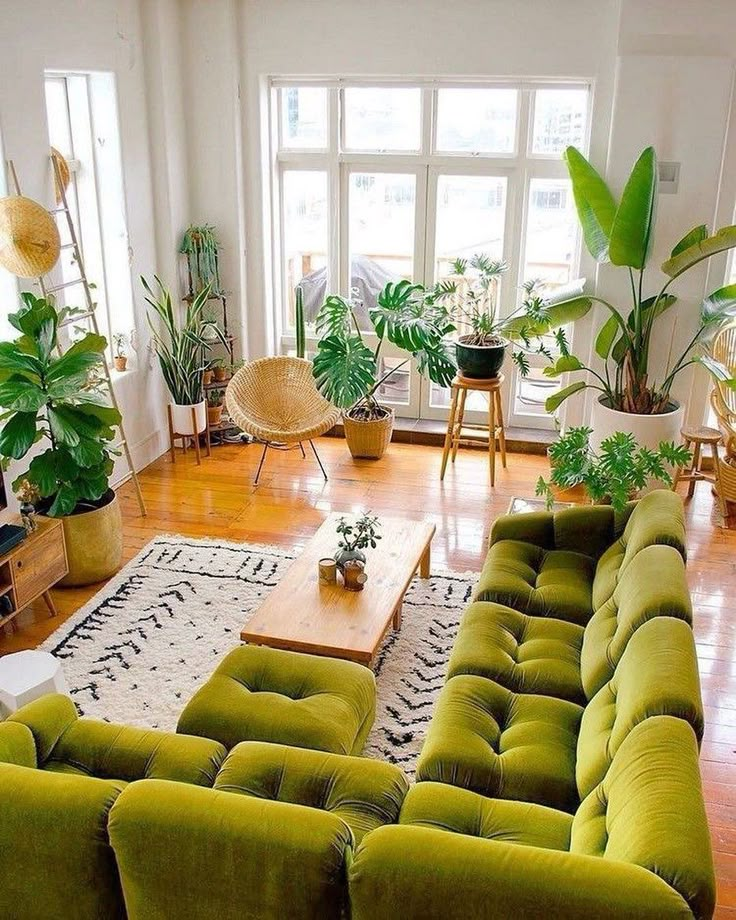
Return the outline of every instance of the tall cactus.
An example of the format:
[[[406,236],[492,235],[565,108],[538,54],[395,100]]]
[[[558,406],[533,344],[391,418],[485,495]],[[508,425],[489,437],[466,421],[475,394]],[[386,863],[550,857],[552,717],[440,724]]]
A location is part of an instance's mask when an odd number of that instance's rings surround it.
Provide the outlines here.
[[[296,354],[298,358],[305,358],[306,354],[306,335],[303,296],[303,292],[301,286],[295,287],[295,315],[296,337]]]

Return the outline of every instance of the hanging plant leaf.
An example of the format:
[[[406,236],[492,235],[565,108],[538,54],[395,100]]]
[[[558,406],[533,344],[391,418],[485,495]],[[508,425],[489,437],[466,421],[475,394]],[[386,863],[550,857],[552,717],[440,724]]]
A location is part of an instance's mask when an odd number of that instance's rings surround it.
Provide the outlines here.
[[[682,250],[662,264],[661,269],[665,274],[674,279],[701,261],[721,252],[736,247],[736,226],[728,226],[721,229],[711,236],[697,242]]]
[[[546,399],[545,406],[546,411],[551,413],[557,410],[562,403],[568,398],[588,386],[584,381],[578,381],[564,388]]]

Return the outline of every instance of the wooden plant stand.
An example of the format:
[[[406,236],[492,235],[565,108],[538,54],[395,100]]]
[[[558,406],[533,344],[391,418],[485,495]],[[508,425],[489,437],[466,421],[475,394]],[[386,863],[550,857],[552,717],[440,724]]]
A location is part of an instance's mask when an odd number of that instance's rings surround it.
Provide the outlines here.
[[[206,415],[206,425],[205,429],[197,434],[182,434],[174,431],[173,420],[173,416],[171,408],[171,404],[167,404],[168,425],[170,438],[170,450],[172,459],[172,463],[176,464],[176,449],[175,442],[178,438],[182,440],[182,451],[186,455],[187,447],[187,440],[191,438],[194,443],[194,448],[197,466],[201,464],[201,455],[200,438],[203,433],[205,436],[205,442],[206,456],[211,458],[211,443],[209,419]],[[196,410],[193,406],[191,410],[193,432],[197,430]]]
[[[6,554],[0,557],[0,596],[8,596],[13,609],[6,614],[0,613],[0,627],[7,626],[12,630],[14,626],[13,620],[23,610],[42,596],[52,617],[56,615],[56,609],[49,589],[68,573],[68,566],[62,521],[38,516],[37,529]]]
[[[473,445],[479,442],[488,444],[489,452],[490,485],[495,486],[496,441],[500,449],[503,469],[507,468],[505,429],[501,396],[501,388],[505,378],[501,373],[497,378],[485,379],[468,378],[458,375],[452,382],[452,397],[444,446],[440,477],[441,482],[444,478],[449,458],[454,464],[459,445]],[[485,392],[488,396],[488,425],[464,424],[464,413],[468,391]],[[480,435],[463,437],[463,430],[480,431]]]
[[[721,431],[705,426],[700,427],[682,427],[681,434],[685,445],[689,450],[693,444],[692,459],[690,468],[678,467],[673,479],[672,490],[676,491],[679,483],[688,482],[688,498],[693,496],[696,482],[707,481],[713,485],[719,500],[724,519],[728,518],[728,510],[720,479],[721,467],[718,445],[722,438]],[[709,444],[712,453],[714,470],[713,476],[702,471],[702,447]]]

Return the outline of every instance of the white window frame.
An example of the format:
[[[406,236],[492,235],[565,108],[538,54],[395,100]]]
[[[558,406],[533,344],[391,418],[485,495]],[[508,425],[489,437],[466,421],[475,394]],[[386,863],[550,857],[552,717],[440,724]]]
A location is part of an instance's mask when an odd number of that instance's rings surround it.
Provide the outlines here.
[[[507,177],[503,252],[509,268],[501,286],[501,310],[508,313],[518,302],[520,285],[523,279],[529,198],[532,179],[568,179],[567,170],[560,156],[532,152],[535,89],[587,89],[588,101],[584,147],[587,153],[593,120],[594,87],[592,79],[580,78],[567,81],[444,80],[357,78],[273,77],[269,79],[273,237],[273,285],[277,346],[283,353],[295,348],[295,334],[288,321],[287,265],[284,257],[282,175],[285,170],[319,170],[326,173],[328,188],[328,290],[347,295],[349,284],[349,176],[352,171],[410,173],[417,176],[414,251],[414,280],[432,284],[435,258],[437,181],[440,175],[478,175]],[[448,88],[516,89],[518,96],[514,153],[436,152],[438,90]],[[418,152],[364,151],[344,150],[344,89],[354,86],[420,88],[420,147]],[[282,148],[281,89],[314,85],[328,90],[327,148]],[[430,383],[411,370],[409,404],[395,404],[397,416],[446,419],[447,409],[430,405]],[[506,424],[545,429],[554,429],[554,417],[523,412],[516,409],[519,380],[515,367],[509,366],[510,385],[504,389]],[[576,277],[581,267],[581,240],[579,232],[571,276]],[[484,421],[485,413],[465,413],[468,421]],[[314,350],[317,340],[307,330],[307,346]],[[383,352],[390,357],[394,351],[387,342]],[[531,366],[543,366],[543,359],[535,359]]]

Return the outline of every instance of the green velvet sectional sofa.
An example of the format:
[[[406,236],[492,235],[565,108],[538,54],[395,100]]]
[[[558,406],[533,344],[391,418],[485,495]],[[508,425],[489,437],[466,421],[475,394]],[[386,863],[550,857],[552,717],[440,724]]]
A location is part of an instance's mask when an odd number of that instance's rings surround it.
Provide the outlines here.
[[[716,888],[697,762],[703,716],[685,570],[685,537],[680,499],[660,490],[629,506],[623,515],[601,506],[497,519],[477,589],[463,618],[411,787],[398,767],[358,756],[375,714],[374,675],[358,665],[250,646],[233,650],[182,712],[178,735],[80,719],[68,698],[52,695],[28,705],[0,725],[0,917],[162,920],[185,916],[194,920],[339,920],[471,920],[711,918]]]

